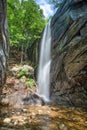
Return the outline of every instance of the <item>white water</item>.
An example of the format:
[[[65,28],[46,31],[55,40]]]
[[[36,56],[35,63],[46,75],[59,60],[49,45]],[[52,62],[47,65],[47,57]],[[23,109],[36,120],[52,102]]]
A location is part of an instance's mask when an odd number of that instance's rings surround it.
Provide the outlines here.
[[[42,39],[41,43],[40,54],[39,64],[38,77],[38,94],[42,97],[44,97],[42,98],[46,101],[50,101],[49,93],[50,85],[50,72],[51,58],[51,34],[50,25],[50,21],[46,26],[44,30]]]

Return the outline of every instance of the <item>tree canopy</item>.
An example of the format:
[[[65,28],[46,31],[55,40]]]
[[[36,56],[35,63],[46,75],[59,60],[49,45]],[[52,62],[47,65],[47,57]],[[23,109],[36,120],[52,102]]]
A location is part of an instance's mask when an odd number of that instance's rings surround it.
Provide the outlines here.
[[[25,47],[28,46],[29,46],[40,37],[40,32],[41,34],[42,30],[46,23],[46,21],[43,15],[43,11],[40,9],[39,5],[36,4],[35,0],[7,0],[7,4],[8,18],[9,29],[10,35],[10,42],[11,46],[21,47],[22,43]]]

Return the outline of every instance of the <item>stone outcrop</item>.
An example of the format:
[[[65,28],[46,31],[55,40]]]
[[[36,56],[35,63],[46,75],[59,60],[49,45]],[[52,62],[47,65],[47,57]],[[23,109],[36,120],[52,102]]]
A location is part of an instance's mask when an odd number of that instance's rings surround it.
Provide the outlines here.
[[[51,25],[52,39],[52,57],[51,76],[51,92],[50,92],[52,99],[56,100],[58,103],[63,104],[67,104],[71,105],[87,107],[87,0],[63,0],[62,4],[59,7],[56,13],[52,19]]]
[[[30,93],[27,89],[27,91],[17,91],[9,95],[4,98],[1,99],[0,104],[0,105],[16,107],[21,107],[26,105],[31,106],[41,106],[45,104],[44,100],[38,95],[35,93],[31,91]]]

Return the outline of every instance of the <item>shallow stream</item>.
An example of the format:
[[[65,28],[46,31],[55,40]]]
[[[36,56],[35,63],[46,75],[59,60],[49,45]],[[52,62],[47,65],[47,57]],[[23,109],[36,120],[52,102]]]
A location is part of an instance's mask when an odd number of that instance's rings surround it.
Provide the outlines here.
[[[55,105],[48,105],[44,106],[28,106],[21,108],[2,107],[0,109],[0,130],[87,130],[87,111],[85,109],[70,107],[63,107]]]

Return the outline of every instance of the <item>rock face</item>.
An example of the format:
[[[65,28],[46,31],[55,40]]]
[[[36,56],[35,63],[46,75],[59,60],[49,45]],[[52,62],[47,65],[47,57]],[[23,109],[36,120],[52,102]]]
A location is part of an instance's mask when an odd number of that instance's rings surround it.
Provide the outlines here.
[[[6,0],[0,0],[0,86],[1,86],[5,83],[6,77],[7,65],[8,55],[9,47],[8,32],[7,22],[6,11]]]
[[[15,107],[21,107],[26,105],[31,106],[41,106],[45,104],[44,100],[38,95],[37,94],[32,92],[30,94],[27,90],[27,92],[17,91],[17,92],[10,94],[12,95],[7,96],[4,98],[2,98],[1,102],[0,100],[0,105],[4,105],[5,107],[5,105]],[[28,92],[28,96],[27,94]]]
[[[58,9],[52,20],[51,26],[52,34],[52,57],[51,76],[51,96],[54,100],[55,98],[57,102],[63,104],[67,104],[71,105],[87,107],[86,104],[87,106],[87,1],[85,0],[64,0]]]

